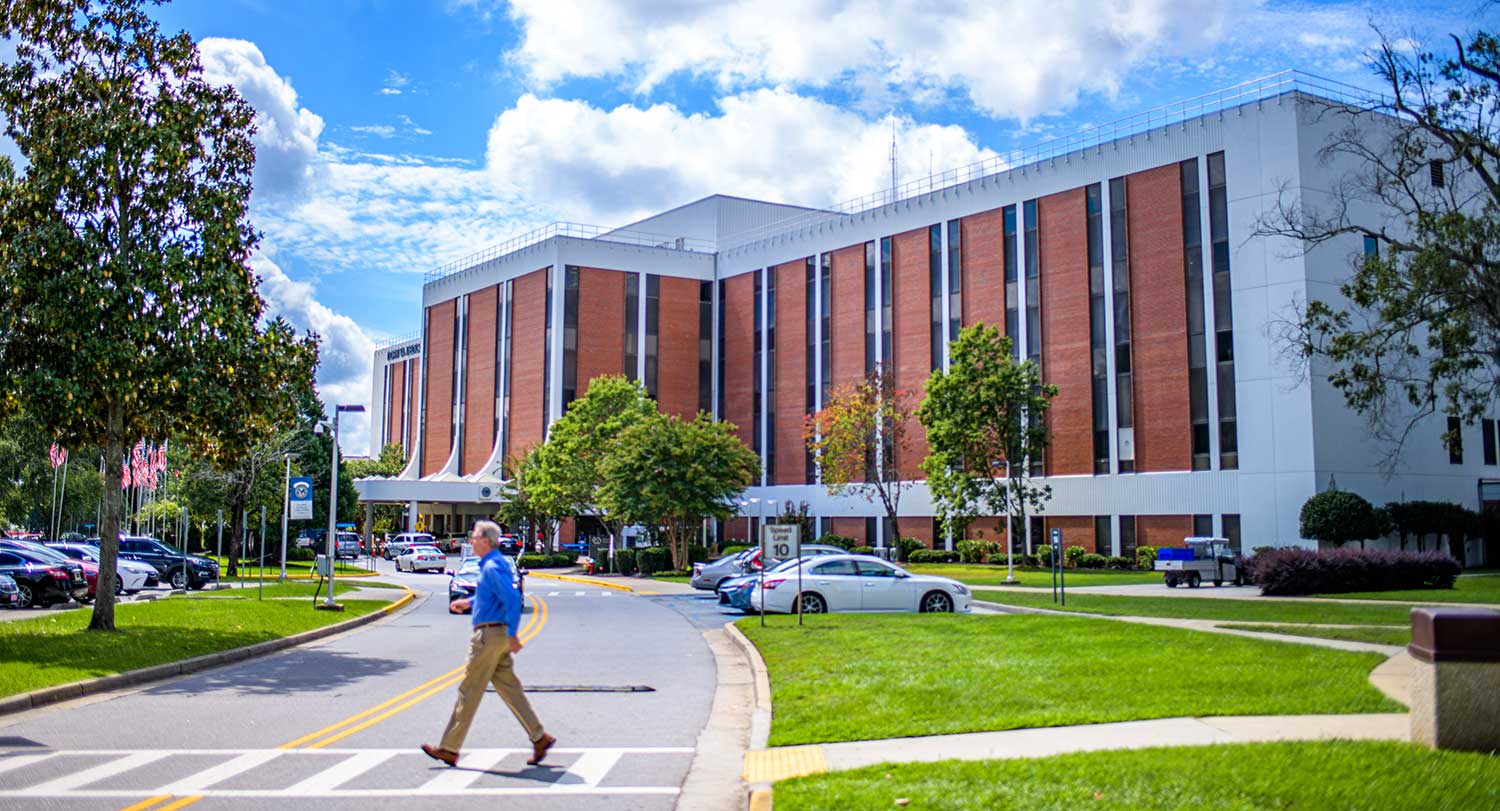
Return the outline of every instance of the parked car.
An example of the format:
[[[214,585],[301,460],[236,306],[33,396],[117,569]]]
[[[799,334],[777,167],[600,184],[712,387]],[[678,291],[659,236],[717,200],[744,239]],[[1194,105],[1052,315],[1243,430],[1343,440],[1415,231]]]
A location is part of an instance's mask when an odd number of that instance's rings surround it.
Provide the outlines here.
[[[120,555],[126,559],[147,563],[156,569],[160,577],[175,589],[187,588],[200,589],[219,578],[219,563],[206,557],[185,555],[183,551],[149,537],[126,536],[120,539]]]
[[[20,593],[14,578],[6,574],[0,574],[0,607],[11,609],[19,607]]]
[[[450,579],[448,591],[450,604],[459,599],[471,599],[477,587],[480,557],[465,557],[456,571],[449,571]],[[524,600],[525,594],[525,579],[527,570],[516,565],[514,560],[508,562],[511,567],[513,582]],[[462,611],[454,611],[451,613],[472,613],[472,608]]]
[[[500,537],[498,547],[500,551],[504,554],[512,557],[516,557],[522,554],[524,543],[519,536],[506,534]]]
[[[435,540],[433,536],[427,533],[401,533],[388,540],[385,549],[385,559],[394,560],[404,553],[413,545],[420,545],[435,546]]]
[[[87,598],[88,588],[81,568],[75,564],[58,564],[31,553],[10,548],[0,549],[0,574],[7,575],[15,581],[18,592],[17,606],[21,608],[42,607],[72,599]]]
[[[749,573],[721,581],[717,589],[719,605],[735,605],[732,595],[737,591],[746,593],[750,586],[759,580],[760,573],[757,569]],[[801,548],[804,554],[799,558],[776,562],[767,574],[790,568],[800,561],[815,557],[839,554],[848,554],[842,548],[822,545],[811,545]],[[748,603],[738,607],[748,611]],[[747,550],[751,554],[755,554],[755,550]]]
[[[338,532],[335,541],[335,554],[337,558],[345,558],[358,559],[363,553],[362,541],[356,532]]]
[[[49,563],[78,566],[83,572],[87,587],[86,595],[76,598],[83,603],[90,602],[94,599],[97,587],[98,573],[98,566],[92,562],[75,560],[44,544],[33,542],[8,539],[0,542],[0,548],[7,548],[18,551],[28,552]]]
[[[117,576],[114,590],[116,594],[133,594],[143,589],[155,587],[161,583],[157,570],[149,564],[139,561],[118,557],[117,562]],[[92,563],[97,566],[99,562],[99,552],[97,547],[82,543],[51,544],[50,548],[72,559]]]
[[[693,564],[694,573],[689,583],[694,587],[703,590],[721,591],[723,582],[730,579],[750,575],[759,571],[761,551],[757,548],[752,548],[714,562]],[[845,554],[847,550],[831,545],[808,544],[801,547],[802,556]],[[783,562],[774,559],[771,563],[773,567]]]
[[[763,604],[766,613],[793,613],[799,604],[803,613],[814,614],[838,611],[869,611],[970,612],[972,605],[972,596],[967,586],[950,578],[913,574],[897,565],[872,556],[841,554],[807,559],[765,578],[763,587],[759,579],[750,587],[749,602],[758,611]],[[800,568],[802,589],[798,593],[798,572]]]
[[[396,567],[398,571],[404,570],[414,572],[421,570],[445,570],[447,563],[447,555],[436,546],[428,545],[415,545],[410,547],[396,559]]]

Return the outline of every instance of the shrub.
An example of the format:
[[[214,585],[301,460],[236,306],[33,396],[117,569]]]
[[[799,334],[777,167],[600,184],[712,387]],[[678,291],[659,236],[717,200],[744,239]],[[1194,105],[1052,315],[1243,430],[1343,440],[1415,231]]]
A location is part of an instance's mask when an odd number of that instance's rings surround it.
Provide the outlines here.
[[[960,555],[958,551],[938,549],[924,549],[912,550],[908,557],[907,562],[912,564],[935,563],[955,563],[960,561]]]
[[[1362,541],[1380,537],[1388,532],[1391,524],[1389,515],[1376,509],[1363,497],[1349,491],[1329,490],[1314,495],[1303,504],[1299,516],[1299,534],[1303,537],[1340,545],[1349,541]]]
[[[1110,569],[1121,570],[1128,570],[1134,568],[1135,562],[1128,557],[1120,556],[1109,556],[1106,561],[1106,567]]]
[[[992,541],[974,540],[964,540],[958,542],[956,546],[960,559],[966,563],[983,563],[999,554],[1001,550],[1000,544]]]
[[[854,549],[856,544],[855,539],[851,537],[833,534],[825,534],[817,538],[816,543],[822,545],[835,546],[843,549],[847,551]]]
[[[707,546],[691,545],[687,548],[688,554],[687,569],[691,571],[691,564],[700,562],[704,562],[710,559],[711,550]]]
[[[570,554],[556,553],[545,553],[543,554],[525,554],[518,557],[518,565],[523,568],[530,569],[566,567],[571,565],[577,559]]]
[[[738,544],[740,545],[732,545],[723,547],[721,551],[721,556],[727,556],[741,552],[751,548],[749,545]]]
[[[1084,548],[1080,546],[1073,545],[1064,548],[1063,552],[1064,562],[1067,567],[1078,567],[1086,554],[1088,554]]]
[[[851,553],[865,555],[875,555],[875,550],[873,547],[865,545],[858,545],[860,546],[855,546],[851,549]]]
[[[1459,563],[1445,553],[1384,550],[1344,549],[1317,551],[1295,548],[1264,551],[1245,562],[1251,581],[1261,587],[1263,595],[1291,595],[1345,592],[1451,588],[1460,570]]]
[[[1136,567],[1145,570],[1153,570],[1157,555],[1157,548],[1150,546],[1139,546],[1136,550]]]
[[[1103,555],[1095,553],[1089,553],[1080,555],[1076,564],[1079,568],[1094,569],[1101,569],[1105,567],[1108,559]]]
[[[630,574],[636,571],[636,552],[632,549],[627,548],[623,549],[617,549],[615,554],[614,567],[615,572],[622,574]]]
[[[897,541],[897,545],[899,552],[899,560],[906,561],[909,559],[909,555],[914,551],[927,548],[923,542],[917,539],[909,537],[900,537]]]
[[[654,546],[637,550],[636,563],[641,575],[648,576],[657,572],[663,572],[671,569],[671,557],[670,552],[666,547]]]
[[[1050,545],[1041,545],[1034,548],[1038,567],[1049,568],[1052,566]]]
[[[292,547],[287,549],[287,561],[309,562],[314,561],[317,553],[312,548]]]

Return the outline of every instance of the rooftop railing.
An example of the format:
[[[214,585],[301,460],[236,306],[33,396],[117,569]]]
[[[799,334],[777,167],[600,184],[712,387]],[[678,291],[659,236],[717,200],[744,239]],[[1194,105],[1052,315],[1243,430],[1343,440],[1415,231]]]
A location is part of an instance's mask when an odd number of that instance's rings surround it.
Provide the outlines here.
[[[713,253],[717,248],[712,241],[675,235],[629,230],[571,222],[555,222],[461,258],[425,274],[423,283],[431,283],[477,267],[491,261],[517,252],[555,237],[564,237],[640,246],[705,253]]]
[[[419,332],[413,332],[402,335],[383,339],[374,343],[374,349],[377,351],[388,349],[394,346],[406,344],[412,342],[418,341],[421,337]]]

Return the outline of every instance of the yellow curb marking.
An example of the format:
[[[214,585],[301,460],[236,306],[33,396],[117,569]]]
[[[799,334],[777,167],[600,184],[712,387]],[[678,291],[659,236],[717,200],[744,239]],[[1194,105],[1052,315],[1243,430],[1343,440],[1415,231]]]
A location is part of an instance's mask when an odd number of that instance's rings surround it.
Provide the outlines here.
[[[799,776],[822,773],[829,770],[822,746],[818,745],[792,746],[750,751],[745,754],[743,777],[745,782],[750,784],[774,782]]]
[[[771,792],[766,790],[757,790],[750,793],[750,811],[772,811],[773,805]]]
[[[541,572],[531,571],[527,576],[555,580],[572,582],[612,589],[625,592],[635,592],[632,587],[589,578],[553,574]]]

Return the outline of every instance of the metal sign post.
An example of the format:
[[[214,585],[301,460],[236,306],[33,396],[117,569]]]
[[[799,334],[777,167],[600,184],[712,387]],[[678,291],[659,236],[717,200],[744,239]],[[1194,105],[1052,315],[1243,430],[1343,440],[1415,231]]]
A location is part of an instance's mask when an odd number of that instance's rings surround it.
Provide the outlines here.
[[[267,512],[266,506],[262,505],[261,510],[260,533],[257,544],[258,576],[258,591],[257,600],[263,599],[264,567],[264,550],[266,534]]]
[[[1053,528],[1050,532],[1050,540],[1053,575],[1054,602],[1058,602],[1060,596],[1062,605],[1065,606],[1065,578],[1063,568],[1061,540],[1062,536],[1060,528]]]

